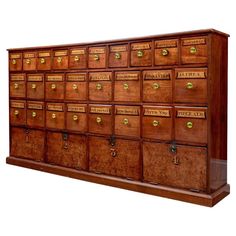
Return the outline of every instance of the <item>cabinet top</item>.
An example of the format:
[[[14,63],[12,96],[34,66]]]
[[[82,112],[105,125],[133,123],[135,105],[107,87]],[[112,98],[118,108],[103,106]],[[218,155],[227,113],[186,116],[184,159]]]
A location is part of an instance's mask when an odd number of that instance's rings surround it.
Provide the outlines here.
[[[28,50],[41,49],[60,48],[66,47],[83,46],[87,46],[97,44],[95,45],[111,43],[109,44],[125,43],[125,42],[141,40],[154,39],[171,38],[185,36],[195,36],[204,35],[208,34],[213,33],[221,35],[225,37],[229,37],[230,35],[215,29],[204,29],[200,30],[197,30],[180,32],[163,34],[146,36],[140,37],[126,38],[122,39],[106,40],[102,41],[86,42],[70,44],[53,45],[47,46],[24,47],[22,48],[11,48],[6,50],[11,51]]]

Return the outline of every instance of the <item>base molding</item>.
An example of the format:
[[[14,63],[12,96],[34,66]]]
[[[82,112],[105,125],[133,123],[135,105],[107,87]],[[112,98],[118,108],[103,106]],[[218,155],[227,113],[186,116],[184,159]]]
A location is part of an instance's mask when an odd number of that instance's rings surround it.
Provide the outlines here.
[[[84,171],[77,170],[69,168],[57,166],[45,163],[37,162],[25,159],[18,158],[12,157],[6,157],[6,163],[9,164],[32,169],[50,173],[73,178],[86,181],[105,185],[120,188],[139,192],[153,195],[168,198],[182,201],[201,205],[211,207],[213,206],[227,196],[230,192],[230,186],[227,184],[223,186],[212,194],[198,193],[180,189],[174,188],[158,185],[154,185],[146,183],[135,181],[128,180],[116,177],[108,176],[101,174],[97,174]]]

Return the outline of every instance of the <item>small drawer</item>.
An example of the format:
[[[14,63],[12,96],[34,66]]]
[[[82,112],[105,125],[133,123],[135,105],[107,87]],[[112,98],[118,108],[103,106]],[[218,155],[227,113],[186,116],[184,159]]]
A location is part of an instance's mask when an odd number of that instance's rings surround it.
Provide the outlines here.
[[[45,115],[44,108],[44,102],[36,102],[34,101],[30,102],[28,100],[27,105],[27,125],[31,127],[37,127],[44,128],[45,118],[44,113]]]
[[[136,71],[133,71],[129,72],[116,72],[115,75],[115,83],[114,100],[117,101],[135,102],[139,102],[141,97],[140,94],[140,72]]]
[[[36,70],[36,69],[37,53],[35,52],[24,52],[23,55],[23,70],[27,71]]]
[[[86,100],[87,98],[87,86],[86,77],[87,77],[86,73],[70,73],[66,75],[66,91],[65,96],[66,100]]]
[[[46,126],[47,128],[58,129],[64,129],[64,104],[62,103],[47,103],[46,118]]]
[[[54,51],[53,60],[53,69],[68,69],[68,50],[57,50],[59,51]]]
[[[181,41],[181,60],[182,64],[204,63],[207,63],[208,59],[207,46],[207,37],[195,37],[191,38],[182,38]]]
[[[112,132],[112,106],[110,105],[90,105],[89,108],[89,132],[94,133],[107,134],[111,134]]]
[[[132,43],[131,46],[131,66],[152,66],[152,42],[145,42],[141,43]]]
[[[44,99],[44,75],[42,74],[28,74],[27,77],[27,98],[34,99]]]
[[[86,48],[72,48],[74,49],[70,49],[69,68],[74,69],[83,69],[87,67],[87,53]]]
[[[178,64],[178,41],[177,39],[174,39],[170,40],[161,40],[155,41],[155,65],[174,65]]]
[[[175,137],[176,141],[190,142],[202,144],[207,144],[207,108],[201,107],[176,107],[175,110]]]
[[[120,45],[110,46],[109,57],[109,67],[127,67],[128,65],[128,45],[124,44],[126,45]]]
[[[67,108],[66,123],[66,129],[69,130],[73,131],[86,132],[87,130],[87,105],[85,104],[67,104]]]
[[[118,135],[136,137],[140,137],[140,107],[138,106],[115,106],[115,134]]]
[[[25,78],[25,74],[11,74],[10,77],[10,97],[23,98],[25,98],[26,94]]]
[[[151,70],[147,71],[143,71],[143,101],[146,102],[152,102],[159,103],[157,102],[164,103],[171,103],[172,101],[172,80],[173,74],[171,70]]]
[[[89,48],[89,56],[88,67],[91,68],[105,68],[106,66],[106,47],[93,47]]]
[[[10,71],[21,71],[22,69],[22,53],[10,53],[9,56],[9,67]]]
[[[207,69],[205,68],[187,68],[185,69],[176,69],[175,74],[175,86],[174,101],[176,102],[197,103],[206,103],[207,101]]]
[[[172,140],[172,134],[173,122],[172,118],[173,116],[171,107],[167,107],[161,106],[162,107],[154,106],[143,106],[143,111],[142,130],[143,130],[142,134],[144,138],[148,138],[162,140],[168,140],[166,141]]]
[[[51,99],[55,100],[60,99],[64,99],[64,74],[50,74],[46,75],[45,92],[46,90],[46,99]]]
[[[10,103],[10,121],[11,125],[26,125],[26,102],[22,100],[11,100]]]
[[[51,68],[51,51],[39,51],[38,53],[37,68],[39,70],[50,70]]]
[[[111,101],[112,97],[112,72],[95,72],[93,73],[89,73],[89,100],[94,101]]]

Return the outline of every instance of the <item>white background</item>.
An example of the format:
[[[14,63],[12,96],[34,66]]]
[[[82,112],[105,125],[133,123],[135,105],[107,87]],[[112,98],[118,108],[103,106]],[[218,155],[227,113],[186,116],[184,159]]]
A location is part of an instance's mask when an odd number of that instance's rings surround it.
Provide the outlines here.
[[[204,0],[180,0],[176,1],[160,0],[131,1],[127,0],[109,1],[100,0],[96,1],[87,0],[83,1],[74,0],[58,1],[42,0],[38,1],[28,0],[0,0],[0,148],[0,236],[82,235],[182,235],[236,235],[236,229],[235,218],[236,210],[235,189],[236,185],[235,156],[235,116],[236,80],[235,76],[236,46],[235,8],[232,1]],[[231,195],[213,208],[204,207],[114,188],[104,186],[12,166],[5,164],[5,158],[8,154],[8,67],[7,48],[56,44],[73,43],[131,37],[199,29],[214,28],[230,34],[229,45],[229,104],[228,181],[231,185]]]

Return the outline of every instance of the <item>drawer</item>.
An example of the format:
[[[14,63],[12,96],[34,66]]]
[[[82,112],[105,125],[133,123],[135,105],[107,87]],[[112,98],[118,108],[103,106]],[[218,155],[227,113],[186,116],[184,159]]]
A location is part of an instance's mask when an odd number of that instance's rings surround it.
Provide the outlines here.
[[[176,107],[175,110],[176,110],[175,123],[175,139],[178,141],[188,142],[192,142],[202,144],[207,144],[207,108],[201,107]]]
[[[143,138],[148,138],[162,140],[172,140],[173,119],[172,118],[173,116],[171,107],[167,107],[161,106],[160,107],[156,106],[143,106],[142,134]]]
[[[47,128],[58,129],[64,129],[64,124],[65,120],[64,115],[64,104],[62,103],[47,103],[46,118],[46,126]]]
[[[65,98],[68,100],[86,100],[87,98],[87,90],[86,73],[70,73],[66,75],[66,87]]]
[[[91,68],[105,68],[106,66],[106,47],[90,47],[89,50],[89,54],[88,67]]]
[[[111,134],[112,132],[112,106],[110,105],[90,105],[89,108],[89,132],[94,133],[107,134]]]
[[[11,125],[26,125],[26,102],[22,100],[11,100],[10,103],[10,121]]]
[[[141,176],[141,171],[140,150],[140,143],[137,141],[126,140],[120,139],[108,139],[100,137],[89,137],[89,171],[93,172],[116,176],[136,180],[140,180]]]
[[[50,70],[51,68],[51,51],[39,51],[38,53],[37,68],[39,70]]]
[[[69,63],[69,68],[74,69],[83,69],[87,67],[87,53],[86,48],[74,48],[69,50],[70,54]]]
[[[35,52],[24,52],[23,55],[23,70],[27,71],[36,70],[36,69],[37,53]]]
[[[118,45],[110,46],[109,55],[109,67],[127,67],[128,65],[128,45],[126,44],[124,45]]]
[[[115,75],[115,83],[114,100],[117,101],[137,102],[139,102],[141,97],[140,94],[140,72],[136,71],[131,71],[133,72],[116,72]]]
[[[111,101],[112,99],[112,72],[96,72],[94,73],[89,73],[89,100],[94,101]]]
[[[22,69],[22,53],[10,53],[9,56],[9,70],[12,71],[21,71]]]
[[[143,144],[143,175],[144,181],[173,187],[182,188],[190,190],[201,191],[206,191],[206,183],[207,177],[206,173],[207,157],[207,149],[199,147],[183,146],[182,145],[174,146],[168,144],[145,142]]]
[[[25,74],[11,74],[10,77],[10,97],[23,98],[25,98],[26,94],[25,78]]]
[[[131,66],[152,66],[152,42],[144,42],[140,43],[132,43],[131,46]]]
[[[178,60],[179,56],[178,51],[178,41],[177,39],[173,39],[171,40],[161,40],[155,41],[155,65],[174,65],[178,64]]]
[[[138,106],[115,106],[115,134],[118,135],[128,136],[135,137],[140,137],[140,107]]]
[[[88,161],[87,160],[86,141],[86,137],[82,135],[77,135],[65,133],[53,132],[47,132],[47,162],[50,163],[57,165],[66,167],[79,169],[86,170]]]
[[[34,99],[44,99],[44,75],[42,74],[28,74],[27,77],[27,98]]]
[[[54,51],[53,58],[53,69],[68,69],[68,50],[57,50],[59,51]]]
[[[45,135],[44,131],[29,129],[20,128],[16,127],[12,127],[11,130],[11,150],[10,152],[12,157],[19,157],[29,159],[36,161],[44,161],[45,140]]]
[[[182,38],[181,41],[181,60],[182,64],[202,63],[207,63],[208,59],[207,60],[208,55],[207,50],[207,37],[193,37],[189,38]]]
[[[164,103],[171,103],[172,101],[172,71],[170,70],[149,70],[143,72],[143,101],[146,102],[152,102],[159,103],[157,102]]]
[[[73,131],[86,132],[87,130],[87,105],[85,104],[67,104],[67,108],[66,123],[66,129],[69,130]]]
[[[53,99],[55,100],[60,99],[64,99],[64,74],[50,74],[46,75],[45,92],[46,90],[46,99]]]
[[[31,127],[36,127],[43,128],[45,123],[45,121],[44,102],[28,101],[27,104],[27,125]]]
[[[184,68],[186,69],[176,69],[175,74],[175,86],[174,101],[176,102],[197,103],[207,103],[207,69],[205,68],[188,68],[190,69]]]

